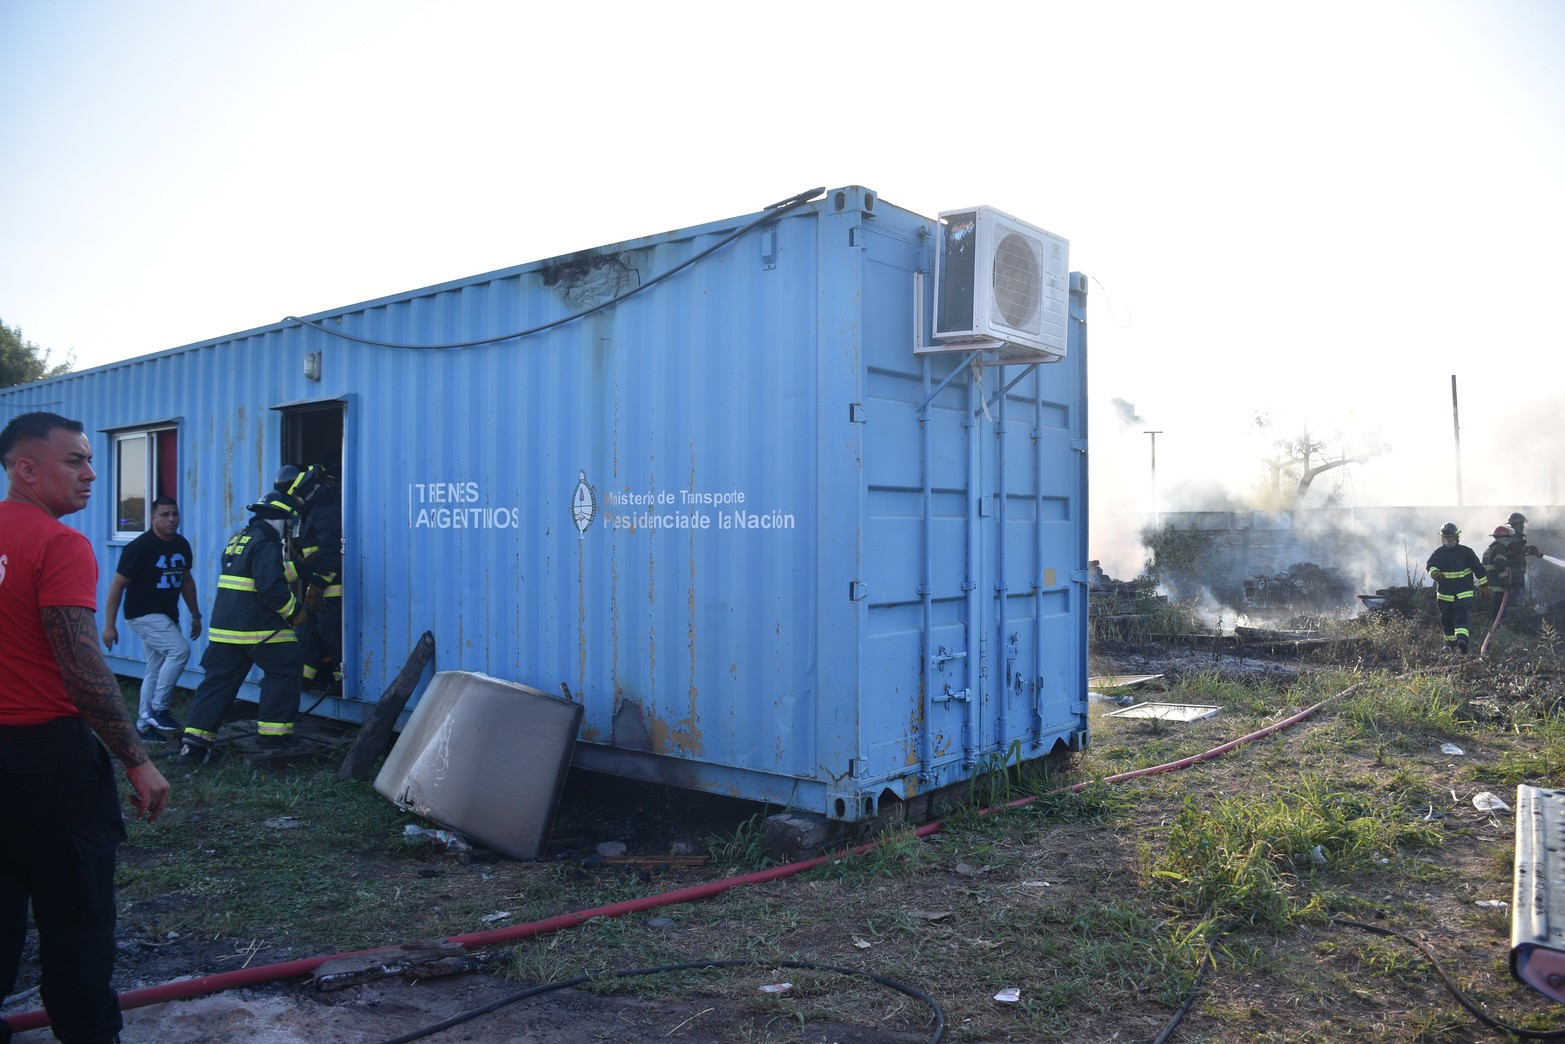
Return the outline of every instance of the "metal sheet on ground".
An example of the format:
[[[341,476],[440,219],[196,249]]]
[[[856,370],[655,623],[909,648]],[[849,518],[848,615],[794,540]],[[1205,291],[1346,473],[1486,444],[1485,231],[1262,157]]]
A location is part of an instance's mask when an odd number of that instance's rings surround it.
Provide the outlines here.
[[[1221,710],[1216,706],[1162,703],[1142,703],[1111,712],[1109,716],[1132,718],[1143,718],[1187,722],[1212,717]]]
[[[1101,691],[1106,689],[1135,687],[1163,677],[1160,673],[1151,675],[1111,675],[1093,676],[1088,679],[1088,688],[1092,691]]]

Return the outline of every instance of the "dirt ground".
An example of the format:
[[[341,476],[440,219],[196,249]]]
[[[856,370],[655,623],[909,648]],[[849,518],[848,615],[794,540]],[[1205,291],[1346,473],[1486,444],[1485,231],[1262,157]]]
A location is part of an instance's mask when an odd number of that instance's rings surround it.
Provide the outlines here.
[[[356,1044],[389,1041],[512,996],[523,987],[482,969],[433,979],[382,978],[328,992],[302,977],[126,1010],[125,1044],[244,1040],[267,1044]],[[522,1000],[428,1037],[435,1041],[620,1041],[636,1044],[667,1042],[795,1041],[903,1044],[930,1039],[930,1027],[914,1005],[872,1030],[777,1013],[762,1015],[692,993],[688,1003],[652,1002],[570,988]],[[1389,1014],[1374,998],[1331,990],[1281,1003],[1267,983],[1216,973],[1203,985],[1202,1007],[1262,1020],[1223,1026],[1197,1014],[1174,1039],[1230,1042],[1275,1036],[1294,1019],[1318,1041],[1321,1026],[1337,1026],[1345,1037],[1361,1037]],[[554,832],[556,842],[586,852],[601,840],[647,841],[728,834],[755,810],[748,803],[690,798],[625,804],[569,785]],[[1093,825],[1066,823],[1030,840],[1029,866],[1008,883],[1014,891],[1038,884],[1038,904],[1083,905],[1135,883],[1133,843]],[[1508,913],[1497,910],[1483,933],[1462,928],[1476,902],[1510,898],[1508,894],[1441,886],[1413,898],[1428,912],[1422,940],[1469,981],[1524,1004],[1528,998],[1505,975]],[[156,944],[128,938],[122,942],[116,985],[123,993],[205,975],[299,959],[302,954],[231,940],[176,939]],[[1504,847],[1514,826],[1472,807],[1471,787],[1450,765],[1450,804],[1440,810],[1449,839],[1436,858],[1460,880],[1492,879],[1496,847]],[[1352,977],[1365,941],[1340,928],[1304,929],[1274,945],[1318,954],[1323,975]],[[1103,1019],[1104,1033],[1079,1039],[1150,1040],[1164,1027],[1169,1009],[1144,997],[1129,997]],[[986,868],[966,866],[951,852],[946,876],[901,886],[905,906],[932,910]],[[1205,652],[1166,652],[1156,657],[1116,656],[1114,669],[1122,675],[1210,671],[1217,660]],[[1243,757],[1207,762],[1203,785],[1216,795],[1248,786]],[[1224,671],[1287,678],[1301,669],[1296,660],[1223,657]],[[843,933],[832,925],[809,937],[787,937],[788,951],[830,954]],[[932,929],[924,945],[989,945],[963,928]],[[1473,1022],[1438,1039],[1462,1041],[1491,1039]],[[659,884],[673,890],[711,874],[693,869]],[[14,999],[0,1014],[9,1015],[38,1007],[36,995]],[[47,1028],[17,1034],[16,1041],[32,1044],[53,1039]],[[1503,671],[1485,677],[1484,685],[1499,695],[1510,681]],[[1307,749],[1300,735],[1286,733],[1277,741],[1298,752]],[[1419,987],[1426,1004],[1449,1006],[1443,994]],[[1226,739],[1221,722],[1212,724],[1214,738]],[[1443,763],[1437,748],[1420,760]],[[947,1025],[945,1039],[958,1039],[957,1027]]]
[[[329,990],[302,976],[188,999],[169,1000],[126,1009],[121,1039],[126,1044],[191,1044],[241,1040],[258,1044],[363,1044],[392,1040],[515,995],[525,986],[487,970],[490,954],[481,951],[469,960],[477,969],[429,979],[395,975]],[[872,1032],[811,1018],[803,1031],[798,1019],[776,1015],[759,1016],[696,997],[688,1004],[656,1003],[619,995],[597,995],[583,988],[558,990],[512,1003],[427,1038],[437,1042],[477,1041],[532,1042],[613,1041],[629,1044],[721,1044],[737,1040],[795,1040],[902,1044],[929,1039],[929,1032]],[[665,850],[668,837],[699,839],[731,832],[760,807],[751,803],[648,786],[637,801],[623,801],[624,783],[603,777],[573,775],[555,822],[550,853],[572,859],[589,858],[601,841],[623,841],[633,850]],[[307,955],[253,941],[174,939],[154,944],[124,934],[130,916],[123,916],[114,984],[129,1003],[136,1003],[135,992],[179,983],[184,980],[297,961]],[[41,1006],[35,989],[7,999],[0,1017],[33,1012]],[[19,982],[36,981],[36,935],[30,933]],[[665,882],[669,890],[711,877],[711,870],[695,868]],[[17,1044],[41,1044],[54,1039],[48,1027],[16,1033]]]
[[[737,1040],[768,1040],[775,1022],[783,1039],[798,1040],[799,1022],[779,1016],[757,1016],[699,999],[686,1004],[648,1002],[625,996],[598,996],[584,989],[564,989],[506,1004],[500,1004],[526,987],[483,969],[433,978],[388,977],[328,990],[303,977],[131,1008],[124,1012],[123,1044],[209,1044],[220,1041],[246,1041],[255,1044],[369,1044],[391,1040],[491,1004],[497,1009],[428,1037],[436,1042],[534,1042],[613,1041],[628,1044],[723,1044]],[[133,991],[175,984],[186,979],[294,960],[298,955],[263,949],[251,951],[230,941],[208,943],[177,941],[156,948],[123,939],[116,971],[117,987],[134,1001]],[[929,1040],[929,1032],[874,1032],[811,1019],[807,1028],[808,1041],[901,1044]],[[39,1008],[36,991],[12,1001],[0,1014],[11,1015]],[[48,1027],[15,1034],[17,1044],[41,1044],[54,1039]]]
[[[482,973],[422,981],[384,980],[330,994],[295,986],[271,986],[233,991],[194,1000],[167,1002],[125,1012],[124,1044],[211,1044],[222,1041],[246,1041],[252,1044],[364,1044],[383,1042],[515,994],[519,986]],[[722,1044],[766,1031],[752,1017],[735,1015],[706,1004],[677,1005],[595,995],[576,990],[563,990],[513,1004],[428,1037],[434,1042],[472,1041],[550,1044],[573,1041],[611,1041],[638,1044],[678,1041],[688,1044]],[[862,1030],[814,1022],[809,1027],[812,1040],[896,1044],[928,1040],[928,1034],[866,1033]],[[41,1044],[54,1039],[46,1028],[15,1035],[18,1044]]]

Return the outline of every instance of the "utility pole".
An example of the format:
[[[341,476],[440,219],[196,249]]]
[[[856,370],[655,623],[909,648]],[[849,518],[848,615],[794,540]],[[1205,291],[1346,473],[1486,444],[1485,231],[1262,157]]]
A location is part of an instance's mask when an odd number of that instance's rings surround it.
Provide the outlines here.
[[[1154,530],[1160,529],[1160,521],[1157,500],[1156,465],[1156,437],[1163,432],[1159,430],[1143,432],[1150,436],[1151,444],[1151,504],[1154,523]]]
[[[1456,502],[1458,507],[1463,506],[1463,495],[1461,465],[1459,413],[1458,407],[1457,378],[1453,373],[1451,377],[1451,392],[1453,412],[1456,488],[1457,498]]]

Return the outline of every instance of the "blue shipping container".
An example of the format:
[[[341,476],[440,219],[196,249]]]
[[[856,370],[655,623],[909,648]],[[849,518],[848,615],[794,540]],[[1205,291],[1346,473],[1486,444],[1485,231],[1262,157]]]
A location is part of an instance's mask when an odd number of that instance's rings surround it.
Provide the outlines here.
[[[0,392],[7,414],[40,408],[82,419],[92,434],[101,479],[92,505],[68,519],[98,548],[105,591],[121,546],[141,530],[146,499],[162,491],[179,497],[203,603],[211,603],[221,546],[282,463],[324,463],[342,478],[345,544],[344,698],[324,701],[316,712],[361,721],[426,629],[436,637],[435,668],[474,671],[567,695],[585,707],[576,765],[862,821],[895,801],[962,781],[1018,750],[1024,760],[1086,745],[1087,523],[1085,278],[1069,275],[1065,354],[1017,359],[980,348],[930,354],[934,274],[944,226],[849,186],[749,215],[467,278]],[[141,674],[141,649],[127,628],[109,663],[120,674]],[[199,682],[199,646],[185,682]]]

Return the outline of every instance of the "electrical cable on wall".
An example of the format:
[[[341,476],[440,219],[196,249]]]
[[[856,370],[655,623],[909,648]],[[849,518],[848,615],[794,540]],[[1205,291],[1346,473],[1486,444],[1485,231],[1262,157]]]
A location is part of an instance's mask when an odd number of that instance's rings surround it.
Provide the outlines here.
[[[577,313],[516,332],[463,342],[424,345],[389,342],[360,336],[331,328],[322,322],[289,315],[282,322],[295,322],[333,336],[369,346],[414,350],[447,350],[474,347],[523,338],[561,326],[588,316],[622,302],[698,262],[762,224],[775,220],[790,210],[814,199],[824,193],[826,187],[820,186],[769,205],[762,214],[714,244],[637,287]]]

